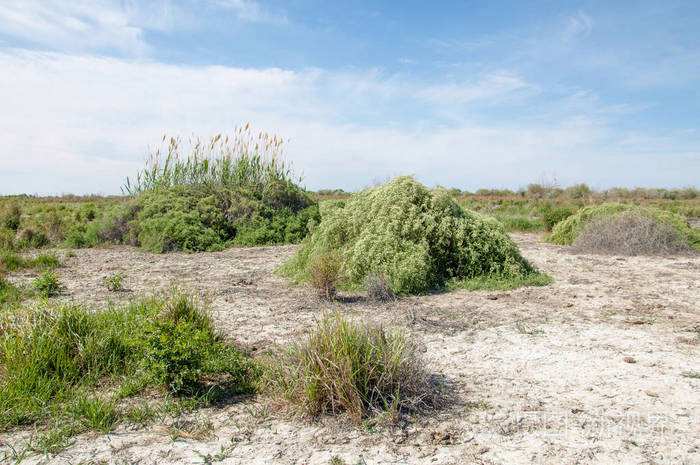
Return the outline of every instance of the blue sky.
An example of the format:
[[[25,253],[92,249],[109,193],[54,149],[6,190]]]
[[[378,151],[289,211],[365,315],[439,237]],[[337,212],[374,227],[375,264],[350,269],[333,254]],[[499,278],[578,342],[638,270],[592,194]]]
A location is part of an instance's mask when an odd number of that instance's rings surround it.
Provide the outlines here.
[[[521,187],[531,182],[588,183],[595,187],[624,186],[697,186],[700,178],[700,2],[408,1],[271,1],[237,0],[67,1],[3,0],[0,10],[0,159],[0,193],[117,193],[124,178],[140,168],[148,148],[159,141],[162,134],[216,134],[247,122],[286,138],[286,157],[303,176],[307,187],[357,189],[398,174],[412,174],[424,182],[470,189],[481,187]]]

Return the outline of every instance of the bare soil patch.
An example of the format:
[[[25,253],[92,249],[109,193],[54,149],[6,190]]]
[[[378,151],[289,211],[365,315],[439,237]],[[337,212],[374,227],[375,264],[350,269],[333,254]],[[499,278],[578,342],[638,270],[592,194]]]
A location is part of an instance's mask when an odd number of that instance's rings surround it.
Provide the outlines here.
[[[210,300],[216,324],[225,334],[259,351],[306,333],[325,310],[338,310],[352,317],[406,329],[418,340],[432,371],[448,383],[455,401],[434,415],[413,417],[395,427],[355,428],[342,421],[326,419],[315,424],[284,417],[271,410],[263,401],[254,399],[210,409],[141,429],[124,425],[108,435],[82,435],[56,457],[32,456],[25,463],[242,463],[327,464],[336,455],[349,464],[432,463],[441,464],[598,463],[700,463],[700,380],[686,374],[700,372],[700,256],[628,257],[577,255],[567,248],[543,243],[538,235],[514,234],[524,256],[556,280],[551,286],[492,292],[457,291],[376,303],[360,295],[341,295],[337,302],[320,301],[311,288],[294,286],[272,272],[296,250],[294,246],[243,248],[214,253],[156,255],[126,247],[78,250],[58,271],[67,291],[59,298],[100,308],[110,301],[128,300],[140,294],[164,291],[174,284],[201,294]],[[20,447],[32,434],[31,430],[0,434],[0,456]],[[102,278],[116,272],[124,274],[127,292],[108,292]],[[15,281],[30,281],[32,273],[12,275]]]

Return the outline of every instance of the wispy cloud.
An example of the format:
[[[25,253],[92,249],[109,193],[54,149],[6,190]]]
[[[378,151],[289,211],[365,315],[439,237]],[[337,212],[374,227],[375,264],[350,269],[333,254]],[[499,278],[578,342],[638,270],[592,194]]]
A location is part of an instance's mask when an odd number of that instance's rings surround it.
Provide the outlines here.
[[[585,37],[591,34],[594,24],[593,20],[589,15],[582,11],[579,11],[574,14],[566,17],[563,32],[563,37],[565,41],[570,41],[581,37]]]
[[[358,188],[376,178],[403,173],[417,174],[424,182],[472,188],[488,185],[507,185],[516,187],[547,172],[556,172],[563,183],[583,180],[596,184],[690,184],[700,162],[700,134],[657,137],[649,133],[644,140],[610,127],[606,118],[580,118],[579,108],[567,109],[567,101],[552,118],[534,120],[506,118],[494,123],[478,118],[449,122],[429,117],[416,124],[391,124],[402,112],[436,114],[444,111],[459,112],[463,102],[450,102],[450,95],[462,95],[468,101],[488,95],[507,95],[528,84],[508,74],[476,79],[476,90],[450,89],[431,101],[423,99],[440,85],[382,73],[338,74],[320,70],[247,69],[221,66],[190,67],[120,59],[22,51],[0,52],[0,101],[13,111],[0,112],[0,125],[3,129],[3,150],[0,154],[0,171],[4,174],[0,192],[117,192],[123,179],[140,167],[148,145],[157,141],[163,132],[213,134],[250,120],[257,127],[273,131],[288,139],[287,156],[305,176],[308,187]],[[344,117],[362,106],[377,112],[370,121],[348,120]],[[645,150],[653,142],[657,157]],[[586,99],[586,105],[595,106],[595,99]],[[662,156],[664,169],[657,169]]]
[[[275,12],[262,6],[261,4],[254,0],[214,0],[214,3],[219,6],[234,11],[241,20],[252,22],[279,23],[288,23],[288,18],[281,12]]]
[[[120,3],[109,1],[92,1],[78,0],[67,2],[56,0],[7,0],[0,9],[0,34],[18,39],[30,44],[56,50],[88,51],[93,50],[110,50],[131,55],[145,53],[147,46],[143,39],[143,30],[134,20],[133,11]]]
[[[147,56],[153,49],[146,39],[148,31],[166,32],[176,30],[181,31],[201,26],[197,19],[201,9],[213,8],[228,11],[241,21],[251,22],[283,23],[287,21],[285,15],[270,12],[254,0],[210,0],[203,4],[197,1],[174,2],[170,0],[155,0],[144,2],[117,0],[6,0],[0,8],[0,38],[6,37],[37,48],[65,52],[105,53],[120,56]]]

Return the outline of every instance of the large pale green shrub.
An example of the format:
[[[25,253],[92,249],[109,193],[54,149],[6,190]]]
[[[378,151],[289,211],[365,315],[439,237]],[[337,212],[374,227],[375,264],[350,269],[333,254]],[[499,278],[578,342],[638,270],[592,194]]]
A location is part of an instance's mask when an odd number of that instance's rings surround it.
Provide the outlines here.
[[[558,223],[553,229],[549,240],[553,243],[563,245],[571,245],[582,232],[589,223],[600,218],[616,216],[626,212],[632,212],[671,226],[678,231],[679,235],[690,245],[696,248],[700,248],[700,232],[690,227],[686,219],[681,215],[651,207],[645,207],[629,204],[609,203],[582,208],[575,214]]]
[[[368,274],[386,275],[391,291],[400,294],[419,293],[442,287],[451,281],[485,277],[509,280],[523,279],[537,274],[536,270],[521,256],[516,246],[496,221],[463,209],[444,191],[431,191],[410,177],[400,177],[380,187],[369,189],[355,195],[345,203],[323,209],[322,221],[305,241],[297,254],[280,271],[298,281],[309,281],[311,265],[321,256],[334,252],[339,253],[341,258],[341,279],[348,288],[362,288]]]

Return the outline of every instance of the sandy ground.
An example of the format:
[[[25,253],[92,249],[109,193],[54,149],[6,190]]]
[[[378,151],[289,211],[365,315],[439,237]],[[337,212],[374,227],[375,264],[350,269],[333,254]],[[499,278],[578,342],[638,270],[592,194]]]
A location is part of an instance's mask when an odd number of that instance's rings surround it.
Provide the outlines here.
[[[257,351],[305,334],[324,311],[337,309],[352,317],[408,330],[424,349],[425,364],[449,386],[452,402],[440,411],[412,417],[394,427],[359,429],[329,418],[313,424],[272,412],[263,402],[250,399],[140,429],[125,425],[106,435],[84,434],[57,456],[31,456],[25,463],[230,463],[328,464],[335,455],[349,464],[457,464],[468,463],[493,464],[700,464],[700,380],[688,375],[700,372],[700,255],[665,258],[574,255],[565,248],[544,244],[536,235],[514,235],[526,257],[557,280],[551,286],[502,292],[456,292],[402,299],[385,304],[373,304],[356,295],[335,303],[320,303],[306,287],[294,287],[272,273],[275,268],[294,252],[294,246],[235,249],[219,253],[152,255],[133,248],[78,250],[59,271],[68,293],[60,298],[96,307],[177,285],[200,293],[210,300],[217,325],[225,334]],[[25,442],[31,433],[19,431],[0,435],[0,457]],[[104,288],[102,278],[117,271],[126,275],[129,292],[111,293]],[[20,281],[32,278],[27,274],[13,277]]]

